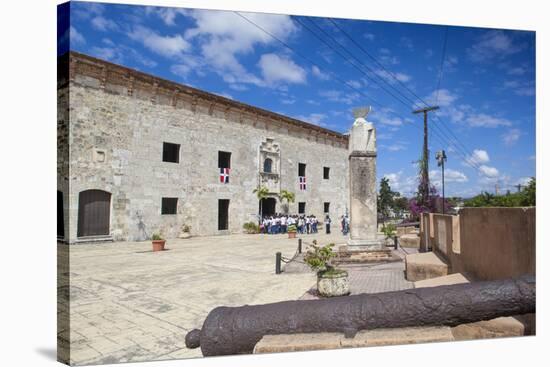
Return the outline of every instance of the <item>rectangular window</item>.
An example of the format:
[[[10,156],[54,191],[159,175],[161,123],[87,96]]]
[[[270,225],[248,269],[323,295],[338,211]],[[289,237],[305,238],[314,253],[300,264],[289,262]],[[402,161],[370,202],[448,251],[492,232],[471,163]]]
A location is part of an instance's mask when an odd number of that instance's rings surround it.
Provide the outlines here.
[[[298,213],[301,214],[305,214],[305,209],[306,203],[304,202],[299,202],[298,205]]]
[[[228,221],[229,215],[228,217],[229,202],[231,202],[227,199],[221,199],[219,200],[218,201],[218,230],[227,230],[228,228]]]
[[[172,215],[177,214],[177,206],[178,198],[162,198],[161,213],[163,215]]]
[[[230,164],[231,162],[231,152],[218,151],[218,168],[231,168]]]
[[[298,168],[298,176],[303,177],[307,176],[306,175],[306,164],[302,163],[299,163]]]
[[[180,144],[175,144],[171,143],[163,142],[163,156],[162,158],[163,162],[179,163],[179,158]]]
[[[329,213],[330,209],[330,203],[328,202],[324,202],[324,213]]]
[[[323,178],[327,180],[329,179],[330,175],[330,167],[323,167]]]

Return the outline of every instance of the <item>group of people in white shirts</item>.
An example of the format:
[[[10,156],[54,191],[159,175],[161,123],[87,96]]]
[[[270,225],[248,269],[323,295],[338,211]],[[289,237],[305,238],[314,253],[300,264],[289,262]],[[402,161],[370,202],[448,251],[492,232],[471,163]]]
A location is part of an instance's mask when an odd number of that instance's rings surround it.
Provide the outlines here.
[[[260,225],[261,233],[268,234],[282,234],[287,233],[289,225],[296,225],[296,231],[300,234],[305,234],[318,233],[318,229],[319,221],[315,215],[304,215],[276,214],[274,215],[264,216]],[[327,213],[324,222],[326,229],[326,233],[330,234],[330,225],[331,219]]]

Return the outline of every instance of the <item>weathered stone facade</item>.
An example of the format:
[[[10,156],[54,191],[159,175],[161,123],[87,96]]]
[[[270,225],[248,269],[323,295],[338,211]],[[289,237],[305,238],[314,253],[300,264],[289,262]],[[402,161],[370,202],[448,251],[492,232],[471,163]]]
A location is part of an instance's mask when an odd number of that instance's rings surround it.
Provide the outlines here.
[[[306,202],[306,214],[314,214],[322,220],[324,216],[324,203],[330,203],[329,212],[333,220],[345,213],[347,208],[348,146],[347,136],[293,119],[84,55],[72,52],[60,58],[60,69],[68,68],[68,78],[61,72],[58,84],[58,190],[63,193],[64,207],[65,241],[78,242],[79,194],[86,190],[101,190],[110,193],[109,237],[115,240],[144,240],[159,231],[167,238],[179,236],[183,225],[190,225],[192,235],[208,235],[241,232],[243,223],[257,219],[259,203],[253,191],[260,184],[267,186],[275,198],[281,189],[296,193],[296,202],[290,204],[290,212],[298,213],[298,203]],[[231,152],[229,183],[220,183],[217,151]],[[228,231],[218,231],[218,199],[230,199]],[[163,162],[163,142],[180,144],[178,163]],[[162,197],[177,198],[177,215],[161,215]],[[299,190],[298,163],[306,163],[307,190]],[[272,173],[263,173],[265,157],[273,160]],[[330,167],[328,180],[323,177],[324,167]],[[283,211],[278,201],[276,211]]]

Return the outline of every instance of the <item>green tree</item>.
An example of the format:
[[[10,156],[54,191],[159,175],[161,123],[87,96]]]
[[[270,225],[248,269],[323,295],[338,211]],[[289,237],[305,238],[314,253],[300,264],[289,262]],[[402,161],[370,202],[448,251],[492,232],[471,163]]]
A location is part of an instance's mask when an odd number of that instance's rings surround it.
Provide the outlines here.
[[[295,193],[291,192],[287,190],[281,190],[279,197],[280,202],[283,204],[285,213],[288,213],[289,205],[289,203],[294,203],[295,201]]]
[[[402,196],[398,193],[397,192],[395,198],[394,196],[393,204],[392,208],[393,208],[395,212],[402,212],[409,209],[409,202],[407,198],[403,196]]]
[[[255,193],[260,203],[259,216],[260,214],[259,221],[260,221],[263,216],[263,212],[262,203],[263,199],[267,198],[269,194],[269,190],[268,188],[264,186],[260,186],[253,190],[253,193]]]
[[[393,205],[393,201],[396,193],[391,190],[389,183],[389,178],[383,177],[380,182],[379,195],[378,193],[377,207],[378,213],[382,216],[383,225],[384,227],[385,221],[389,216],[389,212]]]
[[[523,195],[523,205],[528,206],[536,206],[536,178],[532,177],[526,188],[522,191]]]
[[[465,207],[511,207],[532,206],[536,206],[536,182],[535,178],[531,178],[530,182],[524,189],[519,192],[498,196],[485,192],[465,201]]]

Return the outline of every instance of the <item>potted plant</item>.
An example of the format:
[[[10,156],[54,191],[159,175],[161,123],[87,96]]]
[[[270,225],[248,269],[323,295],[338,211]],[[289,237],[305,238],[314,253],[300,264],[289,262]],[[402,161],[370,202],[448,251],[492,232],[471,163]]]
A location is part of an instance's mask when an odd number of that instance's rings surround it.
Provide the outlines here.
[[[154,252],[159,251],[163,251],[165,248],[165,244],[166,240],[161,237],[160,233],[154,233],[152,236],[152,240],[153,250]]]
[[[296,224],[289,224],[287,230],[288,234],[288,238],[296,238],[297,229]]]
[[[183,226],[182,224],[181,231],[182,231],[178,238],[180,238],[184,239],[189,238],[191,237],[190,230],[191,230],[191,226],[184,224]]]
[[[390,223],[383,226],[382,231],[385,236],[385,239],[386,245],[393,245],[393,243],[391,242],[396,235],[396,226],[393,224]]]
[[[350,292],[348,275],[347,271],[335,268],[330,263],[330,259],[336,255],[332,249],[334,247],[334,243],[323,246],[318,246],[316,241],[314,240],[312,245],[309,246],[305,255],[304,260],[312,270],[317,272],[317,290],[320,295],[326,297],[330,297],[348,295]]]
[[[260,233],[260,227],[257,223],[253,222],[247,222],[243,224],[243,230],[248,234],[255,234]]]

